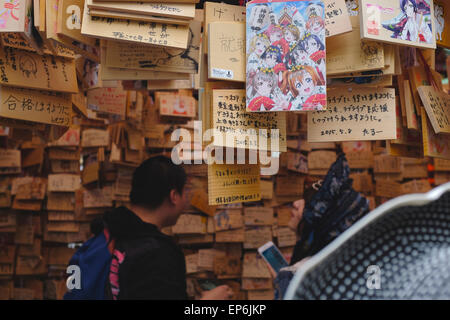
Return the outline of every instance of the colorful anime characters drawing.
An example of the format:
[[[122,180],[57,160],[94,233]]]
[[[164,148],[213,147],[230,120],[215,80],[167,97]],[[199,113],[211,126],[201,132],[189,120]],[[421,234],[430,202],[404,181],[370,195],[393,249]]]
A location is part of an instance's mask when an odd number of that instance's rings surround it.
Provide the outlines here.
[[[326,107],[326,68],[324,10],[323,1],[314,0],[308,1],[298,1],[270,2],[262,0],[257,0],[247,5],[247,14],[248,18],[247,26],[247,111],[300,111],[321,110]]]
[[[435,23],[436,33],[436,37],[437,41],[444,41],[443,36],[442,34],[445,28],[445,22],[444,7],[436,3],[434,5],[434,13],[436,24]]]
[[[432,18],[429,0],[399,0],[400,13],[394,18],[390,20],[382,22],[382,27],[392,32],[391,38],[416,42],[433,43]]]
[[[357,0],[345,0],[348,12],[350,16],[358,16],[359,14],[359,8]]]
[[[19,21],[20,5],[20,1],[18,0],[7,0],[3,2],[3,8],[0,8],[0,29],[5,29],[8,23],[8,20],[12,19],[18,21]]]

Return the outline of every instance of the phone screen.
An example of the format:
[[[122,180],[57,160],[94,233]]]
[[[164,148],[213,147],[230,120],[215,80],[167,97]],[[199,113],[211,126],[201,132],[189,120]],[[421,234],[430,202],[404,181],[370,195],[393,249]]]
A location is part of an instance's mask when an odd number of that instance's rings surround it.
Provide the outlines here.
[[[286,267],[289,265],[280,252],[275,246],[272,246],[267,249],[261,253],[269,263],[276,273],[278,273],[279,272],[281,268]]]

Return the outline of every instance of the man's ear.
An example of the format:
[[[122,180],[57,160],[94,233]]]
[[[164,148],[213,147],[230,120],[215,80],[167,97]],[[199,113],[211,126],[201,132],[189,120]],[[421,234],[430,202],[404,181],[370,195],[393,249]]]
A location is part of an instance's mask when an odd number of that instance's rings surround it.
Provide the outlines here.
[[[170,204],[174,205],[178,202],[179,196],[178,192],[174,189],[173,188],[170,192],[169,196],[170,202]]]

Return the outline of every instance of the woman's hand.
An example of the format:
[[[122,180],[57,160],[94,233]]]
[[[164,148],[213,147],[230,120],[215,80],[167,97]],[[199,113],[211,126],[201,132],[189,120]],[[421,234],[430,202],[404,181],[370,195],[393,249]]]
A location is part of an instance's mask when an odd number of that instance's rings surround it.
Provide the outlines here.
[[[289,101],[288,101],[283,97],[280,95],[276,95],[273,99],[274,103],[274,107],[270,110],[273,111],[285,111],[289,110]]]
[[[227,285],[221,285],[211,290],[205,291],[203,292],[201,297],[200,300],[229,300],[234,297],[233,296],[234,294],[231,288]]]
[[[291,211],[291,220],[289,221],[288,226],[292,231],[297,232],[297,228],[302,218],[303,212],[305,205],[305,199],[301,199],[296,201],[293,203],[293,208]]]

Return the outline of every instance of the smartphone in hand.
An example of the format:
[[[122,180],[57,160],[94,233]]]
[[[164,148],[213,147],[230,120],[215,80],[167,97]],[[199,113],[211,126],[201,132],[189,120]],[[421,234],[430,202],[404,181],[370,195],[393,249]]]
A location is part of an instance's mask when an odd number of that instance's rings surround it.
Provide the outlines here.
[[[287,262],[280,251],[271,240],[258,249],[259,254],[263,257],[264,261],[265,260],[277,275],[279,271],[280,271],[280,269],[288,266]]]

